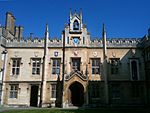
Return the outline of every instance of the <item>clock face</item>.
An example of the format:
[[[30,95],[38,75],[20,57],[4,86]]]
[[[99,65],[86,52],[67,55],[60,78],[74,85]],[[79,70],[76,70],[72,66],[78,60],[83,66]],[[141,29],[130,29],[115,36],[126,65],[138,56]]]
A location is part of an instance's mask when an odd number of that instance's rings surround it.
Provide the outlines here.
[[[79,44],[79,39],[78,38],[74,38],[73,41],[73,42],[75,45]]]

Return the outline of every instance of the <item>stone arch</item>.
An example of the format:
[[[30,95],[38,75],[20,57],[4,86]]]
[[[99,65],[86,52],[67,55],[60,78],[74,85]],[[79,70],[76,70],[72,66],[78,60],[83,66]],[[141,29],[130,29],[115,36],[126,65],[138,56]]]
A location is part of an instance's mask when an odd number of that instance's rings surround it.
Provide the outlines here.
[[[84,87],[80,82],[76,81],[75,81],[71,83],[68,88],[68,100],[69,98],[68,102],[69,100],[69,105],[78,106],[79,107],[83,105],[84,103]]]

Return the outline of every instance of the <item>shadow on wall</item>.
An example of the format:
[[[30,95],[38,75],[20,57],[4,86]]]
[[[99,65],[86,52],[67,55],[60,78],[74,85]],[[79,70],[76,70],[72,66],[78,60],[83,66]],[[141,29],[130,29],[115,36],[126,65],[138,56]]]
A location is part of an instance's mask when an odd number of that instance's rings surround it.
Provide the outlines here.
[[[57,107],[61,107],[62,99],[62,81],[60,81],[60,77],[59,74],[57,78],[56,91],[56,97],[55,106]]]
[[[139,49],[131,48],[130,50],[129,48],[125,55],[121,58],[119,58],[116,56],[113,57],[108,59],[107,68],[108,83],[109,103],[111,105],[143,105],[146,103],[146,99],[145,94],[146,96],[145,85],[145,81],[144,83],[145,78],[144,65],[144,60],[142,54],[142,52],[140,48]],[[105,90],[105,85],[104,76],[102,72],[102,81],[89,81],[87,88],[88,96],[89,105],[93,106],[104,106],[105,104],[105,97],[106,99]]]

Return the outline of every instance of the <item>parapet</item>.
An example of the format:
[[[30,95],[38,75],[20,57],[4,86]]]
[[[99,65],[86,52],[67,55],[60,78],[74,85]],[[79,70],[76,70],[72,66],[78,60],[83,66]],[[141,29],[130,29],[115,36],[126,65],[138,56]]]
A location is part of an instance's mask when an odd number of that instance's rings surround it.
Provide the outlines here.
[[[139,38],[111,38],[107,39],[107,43],[106,41],[107,47],[119,48],[123,48],[121,47],[125,48],[126,46],[126,48],[131,47],[140,47],[141,45],[140,46],[141,39]],[[97,40],[99,39],[91,40],[90,46],[93,47],[103,47],[103,43],[102,38],[101,39]]]
[[[3,37],[2,38],[1,40],[3,45],[10,48],[22,48],[20,47],[27,48],[43,48],[44,46],[44,40],[46,39],[42,38],[38,38],[36,37],[32,39],[30,38],[24,38],[20,40],[17,39],[19,38],[11,38],[13,39],[9,38],[7,39]],[[141,40],[143,39],[137,38],[109,38],[106,43],[108,48],[127,48],[134,47],[132,48],[138,47],[142,47],[143,45]],[[84,47],[96,48],[103,47],[103,43],[102,38],[96,38],[98,39],[90,40],[90,41],[89,45],[83,46]],[[48,47],[52,47],[50,48],[57,47],[62,47],[63,43],[62,45],[62,40],[60,38],[54,39],[50,38],[52,39],[49,39],[48,43]],[[81,44],[80,47],[82,47]],[[71,47],[70,45],[69,47]]]
[[[33,39],[20,39],[22,40],[14,39],[7,39],[7,41],[6,46],[9,47],[24,47],[28,48],[29,46],[29,48],[34,47],[35,48],[36,47],[40,47],[38,48],[43,47],[44,47],[44,40],[46,39],[42,38],[42,39],[35,38]],[[62,45],[62,44],[61,40],[57,40],[55,39],[53,40],[49,40],[48,43],[49,47],[61,47]]]

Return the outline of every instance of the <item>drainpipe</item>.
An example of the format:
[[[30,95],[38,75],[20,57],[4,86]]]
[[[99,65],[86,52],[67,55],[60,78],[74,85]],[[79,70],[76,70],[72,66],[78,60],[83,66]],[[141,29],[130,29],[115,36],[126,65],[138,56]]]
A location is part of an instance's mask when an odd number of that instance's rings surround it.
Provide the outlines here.
[[[8,51],[6,49],[1,53],[4,54],[3,67],[1,70],[2,72],[2,90],[1,101],[1,105],[3,105],[4,95],[4,85],[3,85],[6,71],[6,62],[7,64],[6,60]]]

